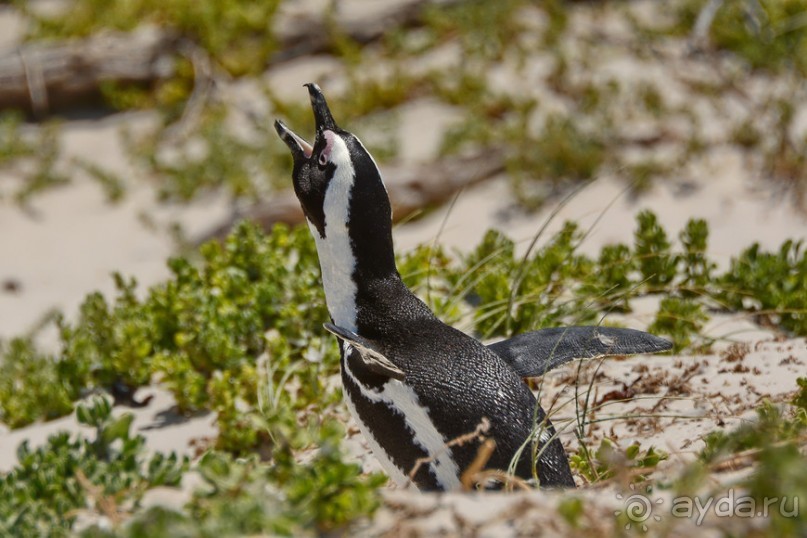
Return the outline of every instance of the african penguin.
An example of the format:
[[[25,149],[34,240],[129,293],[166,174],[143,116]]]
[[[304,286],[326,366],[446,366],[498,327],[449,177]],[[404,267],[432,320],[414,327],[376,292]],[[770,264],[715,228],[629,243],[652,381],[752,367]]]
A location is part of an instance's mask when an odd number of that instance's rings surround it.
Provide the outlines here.
[[[277,120],[274,126],[293,156],[293,185],[317,247],[328,310],[332,321],[324,326],[340,340],[341,372],[346,403],[373,452],[392,479],[402,487],[413,482],[420,490],[453,490],[461,487],[462,474],[479,452],[479,438],[461,444],[450,441],[466,437],[487,420],[486,436],[496,442],[485,468],[505,471],[512,468],[516,475],[527,480],[537,479],[541,486],[571,487],[575,485],[564,450],[549,419],[522,378],[543,375],[546,371],[572,359],[617,354],[661,351],[671,347],[666,341],[639,331],[594,327],[574,327],[536,331],[488,346],[438,320],[428,307],[405,286],[397,270],[393,250],[391,205],[377,164],[357,137],[337,126],[319,86],[312,83],[307,86],[317,127],[313,146]],[[533,469],[533,454],[540,454]]]

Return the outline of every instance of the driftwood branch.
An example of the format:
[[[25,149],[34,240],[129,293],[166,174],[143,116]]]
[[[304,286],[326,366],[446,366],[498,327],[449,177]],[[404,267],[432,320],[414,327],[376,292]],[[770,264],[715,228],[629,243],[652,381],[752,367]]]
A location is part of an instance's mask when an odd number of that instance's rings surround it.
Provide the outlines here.
[[[33,110],[35,114],[41,115],[47,113],[49,109],[82,100],[98,93],[101,84],[112,81],[122,83],[146,83],[171,75],[174,69],[170,58],[174,51],[176,40],[171,32],[151,26],[146,26],[130,33],[104,33],[86,39],[55,42],[29,43],[0,56],[0,108],[21,108]]]
[[[382,167],[382,171],[391,201],[395,220],[401,220],[424,207],[435,206],[446,201],[459,190],[485,180],[503,171],[505,167],[504,153],[494,148],[489,148],[472,155],[446,158],[433,163]],[[260,202],[251,208],[235,216],[228,222],[202,237],[199,242],[226,236],[237,220],[246,219],[257,223],[267,231],[276,223],[296,224],[302,222],[304,218],[299,203],[291,189],[279,193],[272,199]]]
[[[335,30],[361,44],[370,43],[380,38],[392,27],[405,27],[417,25],[422,19],[424,9],[431,6],[449,6],[459,4],[469,0],[398,0],[394,2],[375,2],[370,9],[365,1],[360,9],[347,9],[344,4],[353,4],[355,8],[358,1],[351,2],[336,2],[334,13],[312,13],[308,8],[296,13],[293,11],[281,12],[275,21],[274,32],[279,44],[279,52],[272,59],[272,63],[285,61],[297,57],[329,51]],[[295,3],[287,3],[292,9]]]
[[[173,56],[182,53],[176,32],[153,26],[144,26],[130,33],[106,32],[88,38],[62,41],[25,43],[16,49],[0,54],[0,109],[19,108],[30,110],[40,116],[53,109],[96,96],[104,82],[147,84],[174,75]],[[363,44],[379,39],[390,27],[417,25],[426,6],[458,4],[461,0],[400,0],[391,4],[378,3],[371,9],[339,10],[340,2],[333,13],[280,12],[273,24],[279,52],[269,60],[270,64],[329,50],[335,35],[339,33]],[[197,67],[202,64],[191,57]]]

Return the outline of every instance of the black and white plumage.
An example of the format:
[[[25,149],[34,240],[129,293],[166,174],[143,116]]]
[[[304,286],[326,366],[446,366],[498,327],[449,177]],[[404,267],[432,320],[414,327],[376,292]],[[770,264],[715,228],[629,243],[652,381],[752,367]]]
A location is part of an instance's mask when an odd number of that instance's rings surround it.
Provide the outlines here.
[[[546,415],[521,377],[539,375],[571,359],[605,355],[662,351],[670,347],[666,341],[638,331],[593,327],[540,330],[487,346],[440,321],[403,283],[395,265],[390,204],[377,164],[356,136],[338,127],[318,86],[307,84],[316,123],[316,136],[313,146],[277,120],[275,128],[293,155],[293,185],[316,243],[331,322],[324,327],[340,339],[342,377],[346,403],[383,469],[399,484],[406,485],[417,461],[428,457],[429,463],[420,466],[412,481],[422,490],[449,490],[461,487],[461,475],[477,454],[479,440],[449,447],[447,442],[474,431],[485,418],[490,424],[486,435],[497,443],[486,468],[507,470],[518,451],[526,446],[514,466],[516,475],[529,480],[537,475],[542,486],[575,487],[563,447]],[[533,473],[531,454],[539,447],[540,455]]]

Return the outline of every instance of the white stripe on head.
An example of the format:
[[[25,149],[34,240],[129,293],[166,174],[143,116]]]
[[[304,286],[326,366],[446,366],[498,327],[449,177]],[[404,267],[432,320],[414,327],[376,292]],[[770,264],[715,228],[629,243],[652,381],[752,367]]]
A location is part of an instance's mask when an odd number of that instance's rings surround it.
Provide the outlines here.
[[[330,153],[330,160],[336,167],[334,174],[326,190],[323,209],[325,218],[325,238],[322,238],[314,226],[309,222],[309,226],[316,243],[328,308],[335,325],[356,332],[356,298],[357,288],[353,278],[356,261],[352,248],[348,228],[351,194],[355,179],[355,173],[347,147],[342,139],[330,131],[325,131]]]
[[[455,490],[461,487],[459,467],[454,460],[444,437],[436,428],[428,413],[428,408],[420,405],[418,397],[411,387],[400,381],[391,378],[380,392],[367,388],[359,382],[350,369],[345,358],[342,365],[346,373],[360,389],[361,395],[376,403],[383,403],[402,415],[409,429],[412,433],[414,442],[426,451],[433,461],[428,464],[440,485],[446,490]],[[400,485],[406,485],[408,478],[403,471],[395,466],[388,455],[373,436],[371,431],[363,423],[351,401],[347,405],[377,458],[388,473]],[[345,357],[351,351],[348,345],[345,349]]]

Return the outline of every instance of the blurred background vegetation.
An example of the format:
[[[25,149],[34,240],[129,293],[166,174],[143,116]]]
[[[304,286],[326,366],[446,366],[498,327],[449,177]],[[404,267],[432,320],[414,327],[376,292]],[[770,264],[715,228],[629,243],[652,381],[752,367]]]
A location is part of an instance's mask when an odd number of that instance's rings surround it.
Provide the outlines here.
[[[79,100],[105,113],[129,109],[150,109],[160,114],[157,130],[127,142],[128,150],[164,200],[190,200],[203,192],[222,189],[235,199],[254,199],[287,183],[288,157],[274,140],[270,120],[281,115],[292,125],[309,125],[308,109],[272,80],[307,58],[327,67],[310,71],[326,87],[337,117],[348,118],[381,160],[394,160],[401,143],[396,125],[402,105],[429,97],[451,109],[456,119],[442,135],[441,155],[494,146],[503,147],[514,189],[525,206],[534,207],[575,183],[613,172],[639,192],[658,179],[681,177],[689,162],[713,148],[728,145],[746,150],[761,176],[786,186],[801,201],[805,175],[805,134],[793,129],[807,71],[807,29],[804,0],[675,1],[661,8],[650,2],[583,2],[507,0],[501,2],[404,0],[377,3],[371,10],[361,1],[283,3],[228,0],[222,2],[77,0],[68,2],[19,2],[10,2],[26,18],[23,49],[40,45],[57,46],[115,32],[133,32],[154,26],[165,39],[142,62],[161,65],[142,77],[94,65],[90,46],[84,68],[94,82],[59,105],[59,88],[44,88],[52,94],[46,104],[29,103],[28,109],[45,121],[32,126],[0,100],[0,166],[11,167],[37,157],[16,197],[24,200],[31,192],[70,181],[71,171],[53,169],[59,147],[53,131]],[[125,195],[122,179],[89,163],[71,163],[96,178],[113,200]],[[629,57],[634,65],[620,70],[615,56]],[[245,95],[231,89],[249,87]]]

